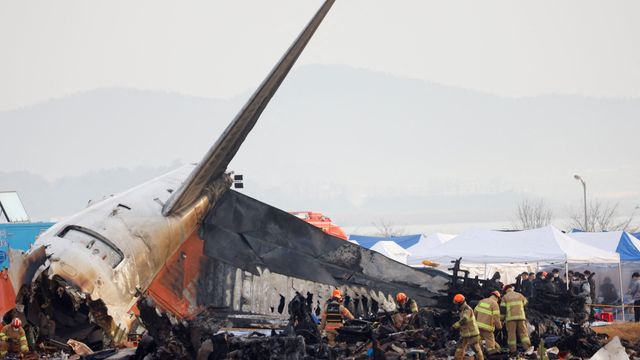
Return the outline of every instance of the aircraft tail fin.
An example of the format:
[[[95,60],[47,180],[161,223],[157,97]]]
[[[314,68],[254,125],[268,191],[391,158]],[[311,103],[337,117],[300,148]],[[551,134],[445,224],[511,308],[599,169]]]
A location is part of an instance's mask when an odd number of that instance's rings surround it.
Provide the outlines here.
[[[272,97],[279,87],[327,13],[336,0],[326,0],[311,20],[239,112],[180,188],[175,191],[163,207],[163,215],[167,216],[182,212],[205,194],[208,185],[215,179],[224,173],[228,165],[255,124]]]

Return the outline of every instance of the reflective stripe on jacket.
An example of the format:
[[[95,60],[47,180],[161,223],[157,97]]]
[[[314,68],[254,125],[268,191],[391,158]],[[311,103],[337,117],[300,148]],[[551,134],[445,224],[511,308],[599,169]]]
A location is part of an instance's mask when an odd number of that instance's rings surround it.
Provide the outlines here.
[[[26,335],[24,329],[20,328],[16,330],[10,325],[5,325],[0,332],[0,337],[2,333],[3,335],[4,341],[9,341],[9,339],[13,339],[13,345],[10,350],[13,352],[28,352],[29,351]]]
[[[453,329],[459,329],[461,338],[469,338],[474,337],[479,335],[479,330],[474,314],[473,309],[465,303],[460,307],[460,320],[453,325]]]
[[[327,302],[326,313],[325,311],[326,317],[326,329],[331,330],[339,328],[343,325],[343,318],[340,310],[340,303],[336,300],[332,299]]]
[[[404,313],[409,314],[418,312],[418,307],[416,301],[410,298],[408,298],[406,302],[402,304],[398,304],[398,310],[400,313]]]
[[[474,310],[476,315],[477,324],[480,329],[489,331],[493,332],[496,328],[501,330],[500,313],[500,308],[494,296],[493,296],[480,300],[480,301]]]
[[[521,294],[516,292],[512,289],[508,289],[506,293],[503,297],[500,305],[504,312],[501,316],[507,321],[526,320],[526,316],[525,314],[524,307],[528,302],[526,298]]]

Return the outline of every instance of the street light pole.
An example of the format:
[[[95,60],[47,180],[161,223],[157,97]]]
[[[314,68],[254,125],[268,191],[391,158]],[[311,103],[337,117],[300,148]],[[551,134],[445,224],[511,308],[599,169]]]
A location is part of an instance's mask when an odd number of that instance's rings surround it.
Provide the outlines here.
[[[574,175],[574,179],[579,180],[581,183],[583,187],[584,201],[584,226],[583,230],[588,232],[587,225],[587,204],[586,187],[586,183],[582,177],[578,175]]]

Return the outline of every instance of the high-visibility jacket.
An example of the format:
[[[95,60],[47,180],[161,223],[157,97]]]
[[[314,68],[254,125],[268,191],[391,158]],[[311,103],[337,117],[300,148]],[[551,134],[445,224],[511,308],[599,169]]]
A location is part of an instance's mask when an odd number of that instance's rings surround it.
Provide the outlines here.
[[[398,305],[398,311],[401,313],[409,314],[418,312],[418,307],[416,301],[410,298],[408,298],[405,302],[401,304],[400,302]]]
[[[9,325],[5,325],[0,332],[0,341],[5,345],[0,348],[0,356],[5,356],[7,349],[14,353],[23,352],[28,352],[29,349],[25,332],[23,328],[16,329]]]
[[[466,302],[461,305],[460,310],[460,319],[453,326],[454,329],[458,329],[462,338],[469,338],[474,337],[480,335],[479,330],[474,314],[473,310]]]
[[[497,297],[493,296],[480,300],[474,310],[476,315],[476,318],[479,329],[488,331],[492,332],[496,329],[501,329],[502,327],[500,315],[500,308],[497,301]]]
[[[517,292],[512,289],[508,289],[503,297],[500,305],[503,311],[500,317],[506,321],[526,320],[526,317],[524,308],[528,302],[526,298],[521,294]]]
[[[330,299],[327,303],[324,311],[322,315],[321,327],[327,330],[335,330],[342,327],[345,318],[352,320],[354,318],[350,311],[340,304],[338,300],[334,299]]]

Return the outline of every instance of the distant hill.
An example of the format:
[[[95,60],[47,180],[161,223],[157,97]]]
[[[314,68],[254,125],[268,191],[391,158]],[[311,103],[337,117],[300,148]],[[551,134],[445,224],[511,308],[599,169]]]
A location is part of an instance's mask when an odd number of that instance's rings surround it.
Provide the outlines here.
[[[298,67],[283,84],[231,166],[247,177],[247,193],[287,210],[321,209],[347,224],[368,223],[383,218],[406,223],[427,222],[496,221],[509,220],[517,200],[528,193],[548,198],[561,211],[581,197],[572,175],[578,171],[590,180],[590,191],[629,206],[640,201],[637,137],[640,132],[640,99],[599,99],[565,95],[554,95],[514,99],[341,66],[317,66]],[[148,169],[135,174],[149,174],[169,168],[172,162],[198,161],[243,103],[247,94],[228,100],[199,98],[164,92],[114,88],[89,91],[0,114],[2,130],[1,153],[6,154],[1,163],[0,188],[16,188],[33,181],[23,198],[46,199],[47,205],[37,205],[39,216],[58,216],[74,211],[80,200],[61,205],[61,198],[49,199],[44,193],[61,193],[79,199],[104,190],[116,190],[133,185],[142,177],[112,168]],[[94,188],[79,195],[73,183],[95,183]]]

